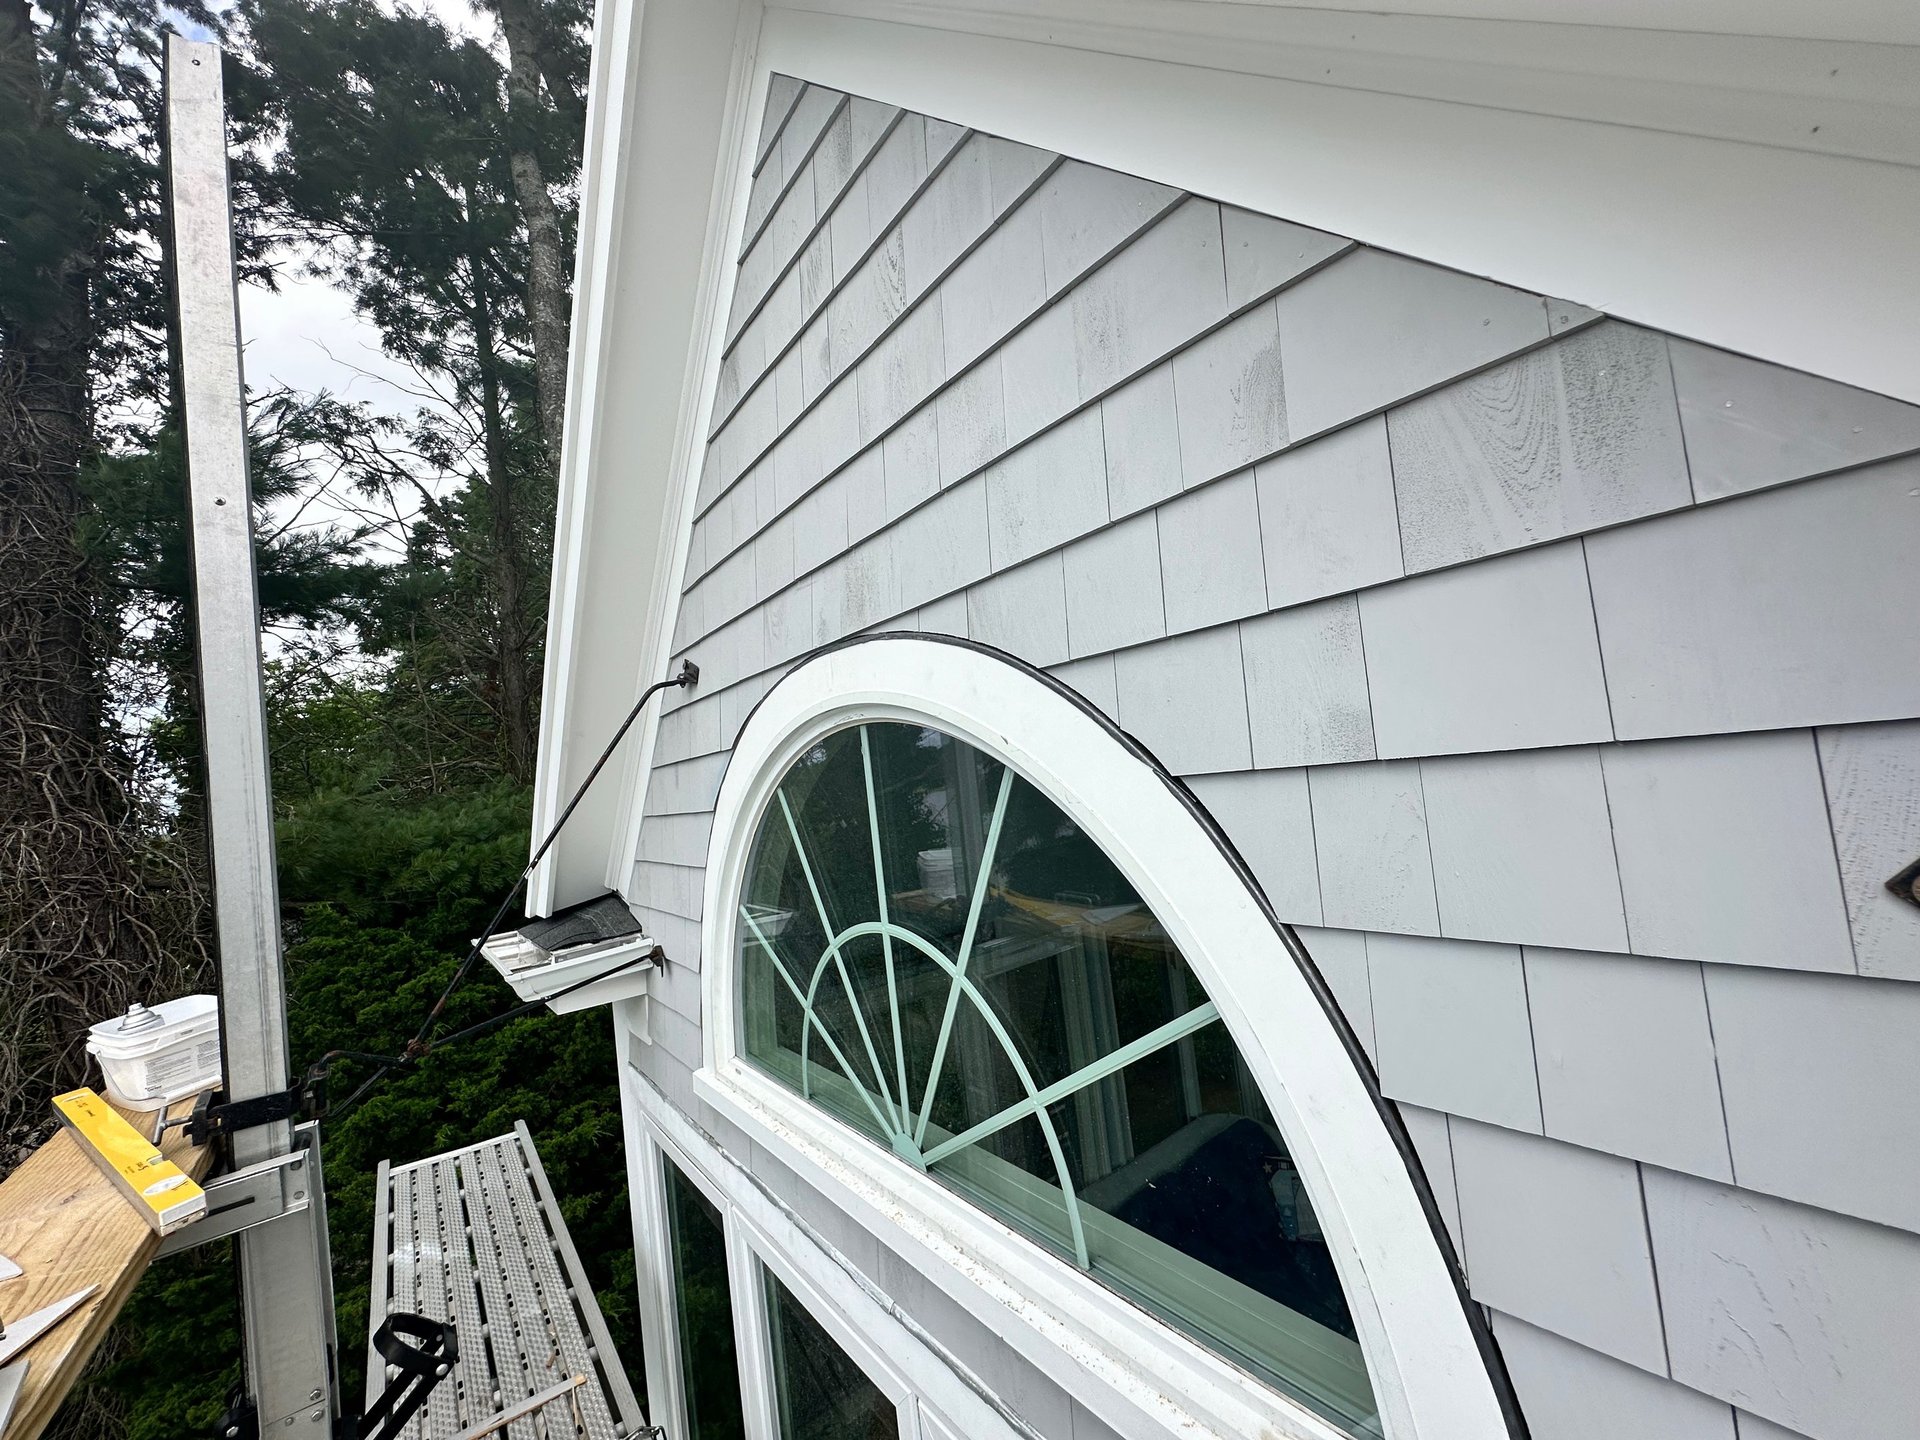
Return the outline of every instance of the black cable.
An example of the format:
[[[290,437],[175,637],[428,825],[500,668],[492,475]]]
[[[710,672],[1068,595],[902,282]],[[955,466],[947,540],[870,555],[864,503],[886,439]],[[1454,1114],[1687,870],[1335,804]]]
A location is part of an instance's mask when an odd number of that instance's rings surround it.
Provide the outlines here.
[[[324,1077],[335,1058],[355,1058],[377,1062],[378,1067],[339,1108],[342,1113],[352,1107],[385,1075],[415,1062],[437,1047],[530,1013],[583,986],[608,977],[602,974],[541,999],[435,1042],[430,1035],[450,999],[471,973],[472,967],[518,897],[650,699],[667,688],[690,687],[698,682],[699,669],[692,661],[683,659],[680,670],[672,677],[649,686],[636,701],[554,823],[430,1009],[417,1032],[400,1056],[377,1056],[351,1050],[330,1051],[307,1069],[307,1086]],[[651,955],[616,968],[607,975],[619,973]]]
[[[562,988],[543,998],[527,1002],[501,1014],[438,1039],[418,1057],[412,1058],[372,1055],[354,1051],[334,1051],[323,1057],[322,1064],[337,1057],[376,1061],[380,1066],[339,1107],[328,1107],[328,1118],[341,1118],[385,1075],[394,1070],[409,1068],[430,1053],[435,1053],[459,1042],[494,1030],[505,1024],[547,1008],[553,1002],[586,987],[600,983],[639,966],[664,962],[664,952],[657,945],[647,954],[635,957],[603,973],[591,976]]]

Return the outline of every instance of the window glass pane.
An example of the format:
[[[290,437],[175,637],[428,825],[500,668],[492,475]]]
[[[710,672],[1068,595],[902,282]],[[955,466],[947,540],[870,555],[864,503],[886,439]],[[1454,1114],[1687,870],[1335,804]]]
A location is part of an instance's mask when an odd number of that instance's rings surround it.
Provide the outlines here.
[[[686,1406],[691,1440],[742,1440],[744,1434],[723,1223],[719,1214],[703,1193],[669,1161],[665,1164],[670,1237],[673,1258]]]
[[[898,1410],[775,1277],[765,1275],[773,1367],[781,1440],[899,1440]]]
[[[742,899],[743,1035],[746,1055],[800,1092],[1004,1220],[1359,1435],[1379,1434],[1369,1382],[1343,1292],[1288,1149],[1200,984],[1130,881],[1057,804],[974,748],[926,727],[878,722],[831,734],[789,771],[759,829]]]

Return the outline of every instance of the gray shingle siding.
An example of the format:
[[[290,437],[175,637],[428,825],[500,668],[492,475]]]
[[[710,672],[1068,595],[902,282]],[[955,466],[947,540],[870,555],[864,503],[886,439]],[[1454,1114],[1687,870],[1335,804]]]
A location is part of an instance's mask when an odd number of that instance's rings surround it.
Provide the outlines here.
[[[1622,1434],[1740,1440],[1893,1440],[1920,1432],[1911,1338],[1920,1331],[1920,1070],[1920,914],[1881,885],[1920,848],[1920,678],[1900,621],[1920,607],[1920,410],[1154,184],[830,92],[775,83],[673,633],[704,675],[661,719],[630,895],[674,959],[641,1061],[673,1101],[691,1110],[705,833],[728,747],[752,702],[807,649],[876,627],[969,635],[1051,669],[1182,774],[1242,852],[1278,914],[1301,932],[1408,1128],[1539,1440]],[[950,1328],[1010,1392],[1037,1384],[959,1319]],[[1026,1401],[1043,1435],[1071,1433],[1056,1393]]]

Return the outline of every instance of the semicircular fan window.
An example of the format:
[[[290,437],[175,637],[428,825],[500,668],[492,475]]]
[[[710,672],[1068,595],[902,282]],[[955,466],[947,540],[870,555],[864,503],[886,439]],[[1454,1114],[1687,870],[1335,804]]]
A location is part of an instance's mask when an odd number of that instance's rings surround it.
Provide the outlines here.
[[[739,908],[743,1049],[749,1059],[801,1095],[1087,1272],[1355,1434],[1379,1435],[1372,1390],[1344,1294],[1298,1169],[1234,1042],[1185,960],[1127,878],[1059,807],[1000,761],[936,729],[887,721],[835,731],[803,754],[783,777],[758,825]]]

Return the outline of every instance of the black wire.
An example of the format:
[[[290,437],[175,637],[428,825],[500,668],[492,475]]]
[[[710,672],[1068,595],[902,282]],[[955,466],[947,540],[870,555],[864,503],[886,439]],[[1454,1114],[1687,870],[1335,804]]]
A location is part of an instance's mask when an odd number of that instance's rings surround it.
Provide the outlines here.
[[[546,1008],[553,1002],[577,991],[602,982],[639,966],[664,962],[664,952],[657,946],[644,955],[637,956],[605,972],[585,978],[540,999],[526,1002],[512,1009],[434,1041],[429,1050],[414,1058],[382,1056],[353,1051],[334,1051],[322,1059],[349,1058],[378,1062],[380,1067],[337,1107],[328,1107],[328,1118],[340,1118],[362,1099],[378,1080],[395,1070],[410,1068],[431,1053],[435,1053],[464,1040],[476,1037]]]
[[[393,1069],[408,1067],[434,1049],[531,1013],[566,994],[653,958],[649,955],[525,1005],[435,1042],[430,1036],[451,997],[466,980],[486,943],[493,937],[507,913],[651,698],[667,688],[693,686],[699,679],[699,669],[689,660],[684,660],[677,675],[649,686],[638,698],[527,863],[520,874],[435,1001],[415,1035],[400,1056],[379,1056],[348,1050],[330,1051],[309,1067],[306,1078],[309,1086],[327,1073],[335,1058],[353,1058],[377,1062],[377,1067],[338,1109],[344,1114]]]

